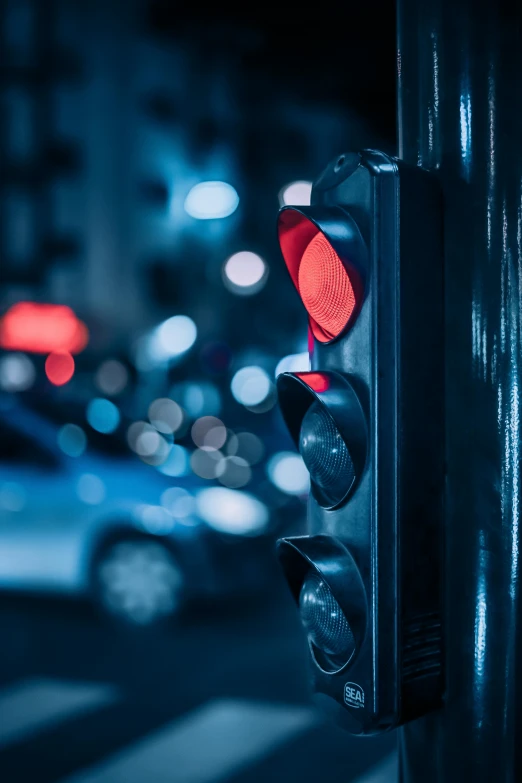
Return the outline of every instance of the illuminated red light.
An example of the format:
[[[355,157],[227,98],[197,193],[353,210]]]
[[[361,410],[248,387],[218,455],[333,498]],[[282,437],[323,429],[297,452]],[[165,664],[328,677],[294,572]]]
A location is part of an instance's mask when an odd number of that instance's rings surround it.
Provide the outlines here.
[[[19,302],[11,307],[0,321],[0,347],[9,350],[15,350],[41,354],[52,353],[75,354],[80,352],[87,346],[89,334],[86,325],[78,318],[70,307],[63,305],[45,304],[30,302]]]
[[[318,393],[326,392],[329,388],[330,384],[328,376],[322,373],[306,372],[308,373],[296,373],[297,378],[298,377],[308,386],[314,391]]]
[[[363,291],[361,278],[356,264],[349,258],[339,255],[342,242],[337,236],[338,246],[316,224],[300,211],[290,208],[284,208],[280,214],[278,228],[280,247],[289,272],[309,315],[310,328],[315,339],[323,343],[329,342],[342,334],[352,320],[361,303]]]
[[[318,232],[308,245],[302,256],[298,272],[298,287],[303,303],[311,317],[325,333],[327,339],[332,339],[340,334],[351,317],[356,304],[354,291],[348,274],[343,263],[324,235]]]
[[[47,358],[45,364],[45,370],[47,377],[52,384],[60,387],[70,381],[74,373],[75,367],[75,363],[73,358],[70,353],[51,353]]]

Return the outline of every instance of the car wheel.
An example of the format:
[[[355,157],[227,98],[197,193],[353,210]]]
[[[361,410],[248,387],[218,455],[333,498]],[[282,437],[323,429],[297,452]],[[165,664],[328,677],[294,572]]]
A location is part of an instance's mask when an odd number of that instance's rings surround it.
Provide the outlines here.
[[[106,614],[129,626],[156,626],[176,614],[180,607],[183,591],[184,581],[181,569],[170,550],[160,541],[152,539],[128,537],[108,544],[98,553],[93,570],[94,591],[99,604]]]

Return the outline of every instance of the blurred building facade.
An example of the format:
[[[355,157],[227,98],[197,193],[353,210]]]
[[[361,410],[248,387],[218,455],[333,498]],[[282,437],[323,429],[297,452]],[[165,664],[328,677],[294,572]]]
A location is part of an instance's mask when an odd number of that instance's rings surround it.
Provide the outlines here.
[[[2,306],[23,297],[69,304],[91,324],[92,350],[125,349],[140,332],[172,314],[182,312],[196,319],[201,338],[219,335],[235,342],[238,321],[250,321],[260,343],[277,344],[280,353],[292,351],[304,324],[279,260],[273,229],[279,188],[294,179],[311,179],[334,153],[366,143],[370,135],[362,120],[339,103],[316,104],[291,94],[291,86],[257,67],[255,53],[264,46],[263,33],[240,23],[231,28],[192,23],[193,36],[176,34],[176,25],[169,25],[168,5],[139,0],[71,3],[66,0],[10,0],[3,4],[2,127]],[[221,268],[228,255],[241,250],[253,250],[265,259],[271,273],[253,308],[251,298],[234,296],[222,285]],[[184,211],[184,201],[192,186],[207,179],[231,182],[239,195],[239,208],[228,218],[198,221]]]

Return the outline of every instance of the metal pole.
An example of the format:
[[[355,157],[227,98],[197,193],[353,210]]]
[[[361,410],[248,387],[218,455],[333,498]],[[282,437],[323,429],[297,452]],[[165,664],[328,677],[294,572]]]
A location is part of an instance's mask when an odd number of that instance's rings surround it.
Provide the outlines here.
[[[409,783],[441,783],[522,780],[522,669],[520,583],[520,398],[522,273],[522,14],[520,5],[470,0],[399,0],[398,31],[398,84],[399,156],[435,171],[442,182],[445,204],[447,498],[446,503],[446,702],[443,710],[400,730],[400,779]]]

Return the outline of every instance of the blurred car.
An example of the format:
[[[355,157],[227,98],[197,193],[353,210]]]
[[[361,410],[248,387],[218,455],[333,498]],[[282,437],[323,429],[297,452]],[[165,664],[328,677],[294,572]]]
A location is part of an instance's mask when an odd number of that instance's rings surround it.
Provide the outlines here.
[[[257,515],[252,529],[264,534],[268,523],[267,508],[249,493],[205,485],[194,475],[174,479],[165,476],[127,451],[106,452],[89,444],[76,456],[69,456],[58,446],[60,427],[43,415],[17,402],[0,411],[0,589],[89,596],[108,614],[130,624],[151,625],[175,614],[185,601],[196,596],[230,594],[256,587],[265,570],[253,538],[228,534],[226,524],[220,530],[219,519],[225,515]],[[204,522],[198,511],[198,503],[207,509],[205,516],[211,520],[217,514],[215,527]],[[169,512],[168,500],[176,501]]]

